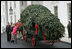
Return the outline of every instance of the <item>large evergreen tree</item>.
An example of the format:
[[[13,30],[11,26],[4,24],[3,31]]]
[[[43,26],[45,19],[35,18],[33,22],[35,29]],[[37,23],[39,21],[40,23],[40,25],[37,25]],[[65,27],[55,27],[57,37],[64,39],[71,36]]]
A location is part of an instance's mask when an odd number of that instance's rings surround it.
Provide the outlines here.
[[[40,39],[42,38],[42,34],[44,31],[44,36],[46,33],[47,39],[48,40],[56,40],[62,37],[63,37],[63,36],[65,29],[64,31],[64,26],[61,24],[59,19],[58,18],[58,17],[51,13],[51,11],[45,7],[41,5],[31,5],[29,6],[25,9],[24,10],[21,14],[21,19],[20,19],[24,28],[28,31],[28,30],[32,31],[31,34],[35,33],[35,24],[39,25],[38,26],[38,34],[36,35],[39,35]],[[23,25],[23,23],[24,23],[24,24]]]

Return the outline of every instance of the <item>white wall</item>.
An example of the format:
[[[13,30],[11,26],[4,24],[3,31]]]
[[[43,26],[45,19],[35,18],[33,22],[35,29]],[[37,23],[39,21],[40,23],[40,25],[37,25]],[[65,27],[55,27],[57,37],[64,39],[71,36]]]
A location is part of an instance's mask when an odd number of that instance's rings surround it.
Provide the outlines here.
[[[67,28],[68,22],[68,16],[67,9],[67,5],[65,1],[60,1],[58,5],[58,16],[62,24],[64,25],[65,29],[65,37],[68,37],[68,32]]]
[[[42,4],[44,2],[42,1],[31,1],[31,4]]]
[[[6,15],[5,14],[5,1],[1,1],[1,33],[3,33],[6,23],[6,18],[5,20]]]
[[[9,13],[10,13],[9,8],[10,10],[10,1],[8,1],[8,22],[10,23],[11,21],[11,15]],[[12,7],[12,9],[13,9],[13,8]],[[13,16],[13,15],[12,14],[12,16]]]
[[[54,14],[54,12],[53,8],[51,4],[51,1],[43,1],[43,4],[42,5],[48,8],[51,12],[52,13]]]
[[[15,8],[16,12],[16,21],[17,23],[20,18],[20,10],[21,6],[20,8],[20,2],[18,1],[16,1],[16,10]]]
[[[20,2],[18,1],[16,1],[16,8],[14,8],[14,1],[11,1],[12,5],[13,13],[12,15],[9,14],[10,13],[9,8],[10,10],[10,1],[8,1],[8,17],[8,21],[11,22],[11,17],[10,16],[12,16],[12,22],[15,23],[15,16],[13,15],[16,15],[16,21],[17,23],[20,18]]]
[[[27,1],[23,1],[23,5],[22,6],[22,1],[20,1],[20,14],[27,6]]]
[[[27,6],[31,5],[31,1],[27,1]]]

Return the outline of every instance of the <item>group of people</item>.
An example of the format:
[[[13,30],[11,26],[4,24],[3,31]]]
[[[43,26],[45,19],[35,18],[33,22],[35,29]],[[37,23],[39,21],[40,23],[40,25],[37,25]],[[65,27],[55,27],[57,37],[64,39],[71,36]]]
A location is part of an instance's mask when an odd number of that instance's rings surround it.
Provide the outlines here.
[[[13,41],[15,43],[17,43],[17,36],[18,30],[20,35],[21,29],[22,22],[21,24],[20,20],[18,20],[18,22],[14,24],[13,23],[9,24],[9,22],[6,27],[7,36],[7,40],[8,42]]]

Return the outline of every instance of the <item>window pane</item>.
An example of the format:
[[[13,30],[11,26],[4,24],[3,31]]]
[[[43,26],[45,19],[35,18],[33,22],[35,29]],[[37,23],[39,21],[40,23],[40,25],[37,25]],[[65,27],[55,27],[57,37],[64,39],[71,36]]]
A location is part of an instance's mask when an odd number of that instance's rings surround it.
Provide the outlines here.
[[[16,9],[16,1],[14,1],[14,6]]]
[[[23,5],[23,0],[22,2],[22,7]]]
[[[58,7],[56,6],[54,6],[54,13],[57,17],[58,15]]]

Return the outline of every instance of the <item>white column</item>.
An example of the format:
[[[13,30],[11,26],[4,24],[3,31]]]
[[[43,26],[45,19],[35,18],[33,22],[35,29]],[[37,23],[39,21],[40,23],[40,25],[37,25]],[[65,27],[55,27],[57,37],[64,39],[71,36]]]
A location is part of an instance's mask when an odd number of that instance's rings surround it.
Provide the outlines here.
[[[6,21],[6,26],[8,22],[8,4],[7,3],[9,2],[5,1],[5,9]]]
[[[20,5],[20,1],[16,1],[16,10],[15,8],[16,16],[16,21],[17,23],[20,18],[20,7],[21,9]]]
[[[3,29],[2,31],[3,27],[2,29],[3,25],[3,1],[1,1],[1,33],[3,33]]]
[[[9,24],[11,21],[11,17],[9,13],[10,13],[9,8],[10,10],[10,1],[8,1],[8,20]]]
[[[1,32],[2,34],[5,30],[4,31],[5,27],[6,23],[5,24],[6,20],[5,9],[5,1],[1,1]]]
[[[3,2],[1,0],[1,33],[3,33],[2,29],[3,21],[3,14],[2,16],[3,10]]]
[[[58,17],[63,25],[64,25],[65,29],[65,33],[64,36],[67,37],[68,37],[68,29],[67,31],[68,20],[67,7],[67,3],[66,5],[65,1],[59,1],[58,8]]]

